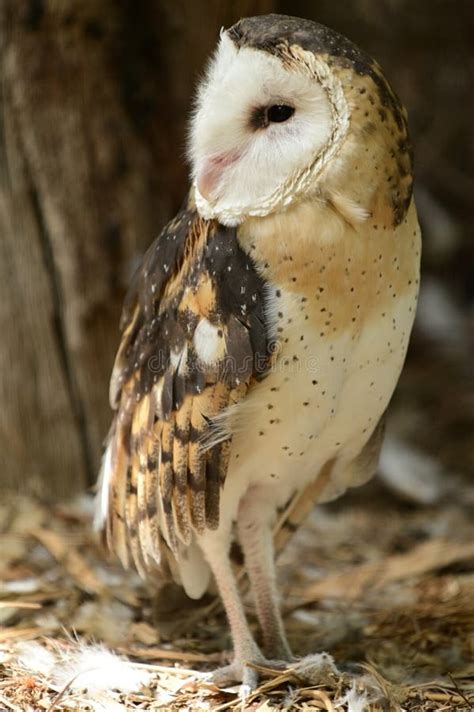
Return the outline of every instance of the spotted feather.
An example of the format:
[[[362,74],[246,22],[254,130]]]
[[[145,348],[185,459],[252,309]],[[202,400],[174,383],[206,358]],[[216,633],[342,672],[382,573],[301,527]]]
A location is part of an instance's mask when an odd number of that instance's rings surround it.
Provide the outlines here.
[[[109,490],[105,515],[108,542],[125,566],[133,565],[143,577],[154,568],[169,573],[168,559],[181,548],[190,544],[194,534],[218,527],[220,492],[225,479],[231,442],[222,436],[212,446],[202,444],[226,408],[242,399],[253,380],[263,376],[270,354],[263,310],[264,281],[256,271],[252,261],[237,242],[235,229],[201,219],[191,207],[181,212],[164,230],[150,248],[133,280],[125,305],[122,326],[123,334],[111,378],[110,399],[116,415],[110,436],[108,467],[101,485]]]

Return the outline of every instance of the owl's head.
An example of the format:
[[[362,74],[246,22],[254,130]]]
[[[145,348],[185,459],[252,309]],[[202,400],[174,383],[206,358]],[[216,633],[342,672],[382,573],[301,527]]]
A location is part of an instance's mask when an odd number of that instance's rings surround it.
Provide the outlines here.
[[[390,130],[398,142],[405,141],[409,153],[405,115],[377,65],[348,40],[325,27],[311,21],[278,15],[268,15],[244,19],[221,34],[218,46],[198,91],[196,105],[190,127],[189,150],[197,208],[203,217],[216,218],[228,225],[240,224],[248,216],[263,216],[282,210],[299,199],[324,194],[323,186],[330,183],[338,191],[350,164],[362,145],[375,142],[388,157],[391,150]],[[411,156],[402,169],[411,176]]]

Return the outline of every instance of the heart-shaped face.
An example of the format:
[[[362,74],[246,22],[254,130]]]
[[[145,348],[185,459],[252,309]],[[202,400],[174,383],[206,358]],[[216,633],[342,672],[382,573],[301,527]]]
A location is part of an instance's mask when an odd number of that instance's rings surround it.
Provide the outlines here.
[[[237,47],[228,32],[223,32],[216,53],[198,93],[197,108],[192,121],[189,150],[199,209],[205,216],[216,217],[227,223],[239,223],[246,215],[267,214],[284,203],[293,186],[328,144],[333,132],[333,108],[328,94],[310,66],[289,57],[286,64],[279,57],[261,49],[249,47]]]

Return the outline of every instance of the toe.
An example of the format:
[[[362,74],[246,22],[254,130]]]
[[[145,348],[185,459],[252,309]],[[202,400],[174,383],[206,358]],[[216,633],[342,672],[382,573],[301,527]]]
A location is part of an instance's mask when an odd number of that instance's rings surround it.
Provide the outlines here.
[[[259,681],[259,677],[258,673],[255,669],[248,666],[249,665],[244,665],[242,679],[242,684],[239,692],[239,696],[243,699],[247,697],[257,688]]]
[[[240,697],[246,697],[258,686],[260,676],[259,671],[254,668],[253,665],[276,670],[286,670],[289,666],[288,660],[269,660],[260,655],[255,655],[244,659],[237,658],[229,665],[219,668],[212,673],[211,678],[212,682],[218,687],[227,687],[239,683],[243,684],[240,691]]]
[[[236,657],[231,664],[217,669],[212,675],[212,681],[219,687],[225,687],[238,683],[242,684],[241,696],[247,695],[257,687],[259,679],[258,672],[252,667],[252,663],[256,665],[265,665],[265,660],[259,651],[252,651],[252,654]]]
[[[237,683],[241,683],[243,688],[247,689],[247,694],[256,688],[258,684],[258,672],[251,666],[239,661],[235,661],[227,666],[219,668],[212,673],[211,680],[218,687],[225,687],[233,685]],[[260,661],[255,661],[257,665]]]
[[[235,663],[218,668],[212,674],[212,682],[218,687],[225,687],[242,681],[242,674]]]

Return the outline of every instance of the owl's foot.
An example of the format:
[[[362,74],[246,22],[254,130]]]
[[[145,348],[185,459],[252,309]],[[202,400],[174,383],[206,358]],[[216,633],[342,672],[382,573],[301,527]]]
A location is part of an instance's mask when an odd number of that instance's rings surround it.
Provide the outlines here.
[[[267,660],[262,654],[258,653],[250,656],[242,657],[244,656],[236,657],[232,663],[226,666],[219,668],[213,672],[211,678],[213,683],[217,686],[222,688],[235,684],[241,683],[240,697],[246,697],[259,685],[260,672],[254,668],[253,665],[278,670],[285,670],[288,666],[288,661],[272,660]]]
[[[260,681],[260,672],[251,665],[278,671],[288,670],[292,672],[295,677],[300,679],[304,684],[313,685],[332,683],[340,674],[331,655],[325,652],[306,656],[302,658],[296,658],[281,660],[266,659],[261,653],[255,651],[252,655],[236,657],[231,664],[217,669],[210,677],[215,685],[222,688],[241,683],[240,696],[245,697],[257,687]]]
[[[241,683],[241,689],[240,694],[243,698],[258,686],[258,672],[243,661],[239,660],[235,660],[231,664],[219,668],[213,672],[211,678],[213,683],[220,688],[224,688],[236,684]],[[261,664],[261,661],[254,661],[258,664]]]

